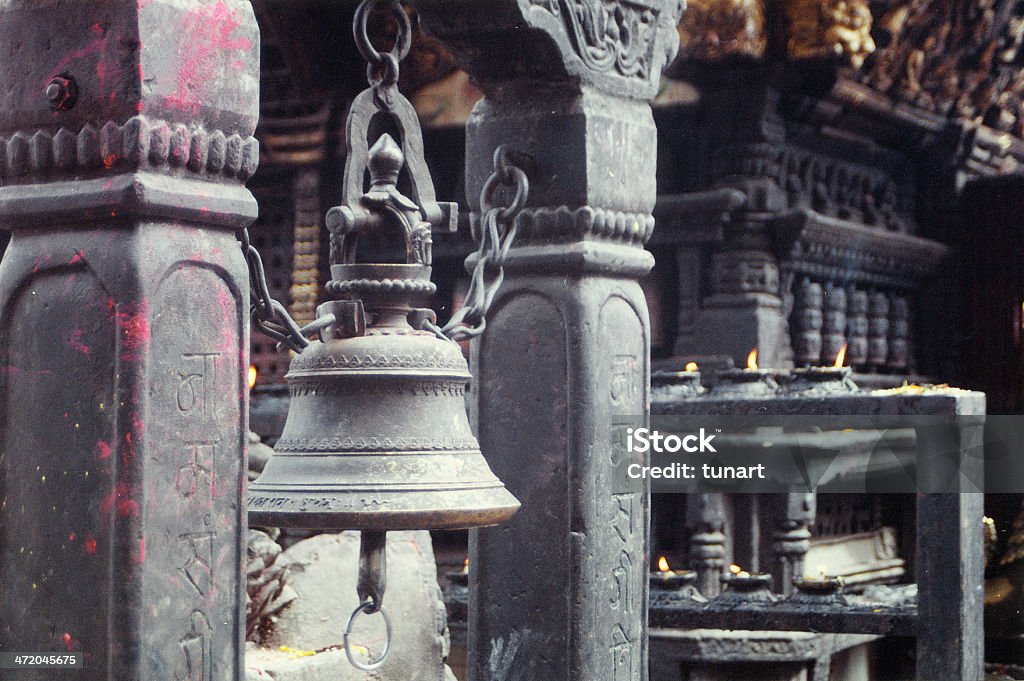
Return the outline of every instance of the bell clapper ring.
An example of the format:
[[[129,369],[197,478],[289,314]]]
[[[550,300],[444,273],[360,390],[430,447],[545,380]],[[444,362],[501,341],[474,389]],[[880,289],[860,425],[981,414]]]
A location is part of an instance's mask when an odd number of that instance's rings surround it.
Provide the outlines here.
[[[387,658],[391,647],[392,627],[390,618],[382,605],[386,584],[386,532],[377,530],[365,530],[360,534],[360,552],[357,588],[360,604],[351,614],[346,627],[343,640],[346,657],[353,666],[363,671],[371,671],[380,667]],[[355,659],[350,641],[350,637],[355,620],[361,614],[373,614],[378,612],[382,615],[386,629],[385,647],[380,656],[374,661],[363,663]]]
[[[371,600],[367,600],[359,605],[352,613],[348,621],[343,637],[344,650],[349,663],[354,667],[362,671],[372,671],[381,667],[389,655],[392,637],[392,624],[389,616],[384,608]],[[383,617],[386,629],[385,646],[379,657],[375,660],[365,663],[358,660],[353,652],[350,637],[355,620],[362,613],[371,614],[377,611]]]

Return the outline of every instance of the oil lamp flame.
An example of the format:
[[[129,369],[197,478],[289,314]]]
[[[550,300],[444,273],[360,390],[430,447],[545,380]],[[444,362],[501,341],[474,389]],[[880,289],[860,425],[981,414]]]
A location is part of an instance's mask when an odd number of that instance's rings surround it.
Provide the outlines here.
[[[669,572],[670,568],[669,564],[665,556],[661,556],[658,560],[658,568],[659,572]]]
[[[692,361],[685,364],[684,370],[688,372],[696,372],[699,368],[697,363]]]
[[[248,371],[248,383],[250,390],[255,386],[257,380],[258,374],[258,368],[254,365],[250,365]]]
[[[469,570],[469,560],[470,559],[466,558],[463,565],[462,572],[464,574],[468,574]]]
[[[758,365],[757,361],[758,355],[758,350],[755,346],[750,352],[747,357],[747,369],[755,370],[758,369]]]
[[[837,354],[835,361],[833,366],[838,368],[844,366],[848,345],[849,344],[844,343]]]
[[[739,565],[733,564],[729,566],[729,570],[732,574],[736,575],[743,571],[742,570],[742,569]]]

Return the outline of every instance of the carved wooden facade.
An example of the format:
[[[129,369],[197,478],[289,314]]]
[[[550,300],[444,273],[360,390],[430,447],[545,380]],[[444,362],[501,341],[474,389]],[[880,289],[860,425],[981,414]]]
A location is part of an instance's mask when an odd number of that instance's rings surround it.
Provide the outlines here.
[[[690,89],[668,100],[659,112],[663,124],[655,252],[678,280],[677,308],[664,322],[676,340],[668,354],[675,358],[715,364],[741,361],[754,346],[764,367],[831,365],[846,346],[845,362],[868,381],[897,383],[921,374],[958,378],[947,357],[962,352],[962,339],[921,344],[922,333],[934,341],[957,317],[945,317],[937,300],[961,284],[955,253],[965,226],[959,222],[958,190],[971,179],[1014,171],[1024,150],[1014,123],[1020,20],[1010,3],[876,3],[792,1],[766,8],[754,3],[720,2],[718,15],[702,5],[682,23],[684,52],[669,72]],[[956,92],[960,108],[936,85],[942,80]],[[923,344],[949,347],[919,356]]]

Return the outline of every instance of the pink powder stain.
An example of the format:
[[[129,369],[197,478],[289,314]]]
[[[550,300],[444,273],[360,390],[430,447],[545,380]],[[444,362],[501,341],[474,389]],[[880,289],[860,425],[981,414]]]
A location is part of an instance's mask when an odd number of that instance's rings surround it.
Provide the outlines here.
[[[96,58],[95,72],[101,89],[117,85],[121,62],[116,34],[111,36],[101,24],[95,23],[90,27],[90,31],[96,38],[82,48],[66,54],[56,65],[52,71],[40,85],[40,89],[44,91],[49,82],[56,76],[74,70],[82,70],[83,66],[81,61]]]
[[[137,554],[133,556],[133,561],[137,564],[142,564],[145,562],[146,550],[146,546],[144,538],[139,541],[139,546]]]
[[[139,515],[139,507],[137,503],[130,498],[130,491],[128,487],[125,483],[119,483],[115,489],[101,501],[100,508],[101,513],[106,514],[110,513],[116,507],[117,514],[123,517],[129,517]]]
[[[76,539],[76,534],[73,532],[72,531],[69,535],[68,539],[70,542],[74,542]]]
[[[111,446],[103,440],[98,440],[96,446],[98,460],[102,461],[110,458],[112,451]]]
[[[134,500],[128,499],[121,499],[118,501],[117,508],[118,514],[123,517],[130,517],[139,515],[140,510],[138,505]]]
[[[68,652],[72,652],[74,640],[72,636],[69,632],[64,632],[62,637],[62,641]]]
[[[78,249],[68,262],[69,265],[75,264],[84,261],[84,252]]]
[[[8,365],[2,365],[0,368],[0,374],[4,374],[10,376],[20,376],[24,375],[39,376],[48,376],[53,374],[53,370],[33,370],[29,371],[21,369],[20,367]]]
[[[124,450],[121,461],[126,465],[135,460],[135,449],[132,432],[130,430],[124,433]]]
[[[229,295],[226,289],[220,288],[217,295],[218,304],[221,311],[221,319],[225,321],[235,319],[235,301]],[[237,352],[238,343],[236,335],[233,329],[229,327],[225,327],[222,332],[220,352],[230,355]],[[243,369],[246,374],[245,378],[247,378],[248,366]]]
[[[90,534],[89,534],[85,540],[84,544],[84,548],[87,554],[92,555],[96,553],[97,549],[97,542],[95,538]]]
[[[91,42],[82,48],[66,55],[59,61],[51,73],[45,79],[41,86],[44,91],[46,87],[54,77],[69,69],[71,65],[78,61],[101,53],[105,46],[105,39],[101,37]]]
[[[83,329],[73,329],[68,332],[66,340],[67,345],[76,351],[82,354],[89,355],[91,352],[91,348],[80,341],[84,333]]]
[[[111,298],[108,302],[108,310],[114,317],[120,333],[120,345],[122,349],[121,360],[132,361],[139,359],[140,354],[148,348],[151,335],[149,320],[149,307],[147,301],[129,302],[116,306]]]
[[[177,74],[175,91],[165,99],[167,104],[184,112],[197,113],[205,94],[193,92],[193,88],[216,81],[217,72],[225,51],[233,50],[250,51],[254,46],[248,38],[231,38],[232,33],[241,25],[225,2],[221,1],[212,7],[208,6],[199,7],[188,13],[175,32],[189,48],[186,57]]]

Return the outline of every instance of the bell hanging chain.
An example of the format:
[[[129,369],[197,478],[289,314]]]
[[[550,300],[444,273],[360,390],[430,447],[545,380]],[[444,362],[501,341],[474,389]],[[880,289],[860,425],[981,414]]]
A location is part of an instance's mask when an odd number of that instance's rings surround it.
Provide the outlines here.
[[[360,53],[367,62],[367,80],[373,92],[376,106],[382,111],[391,111],[394,105],[394,94],[397,90],[400,69],[399,64],[410,52],[412,41],[412,25],[408,14],[398,0],[364,0],[358,6],[353,19],[353,32],[356,45]],[[368,17],[375,6],[383,6],[395,20],[397,29],[392,50],[380,53],[373,45],[368,35]]]
[[[427,319],[423,319],[421,328],[432,331],[440,337],[458,342],[480,336],[486,328],[486,315],[504,278],[504,264],[515,239],[517,228],[516,218],[527,203],[530,182],[524,170],[512,161],[513,153],[507,145],[501,145],[494,151],[494,170],[484,184],[480,197],[481,213],[481,227],[477,235],[478,247],[475,264],[464,304],[442,328]],[[493,203],[500,186],[514,188],[514,196],[509,206],[498,206]]]
[[[300,328],[283,305],[271,296],[267,282],[261,257],[258,251],[251,243],[247,228],[243,228],[236,233],[249,268],[251,292],[251,323],[260,331],[298,354],[310,344],[309,337],[330,326],[336,322],[335,317],[332,313],[321,317]]]

